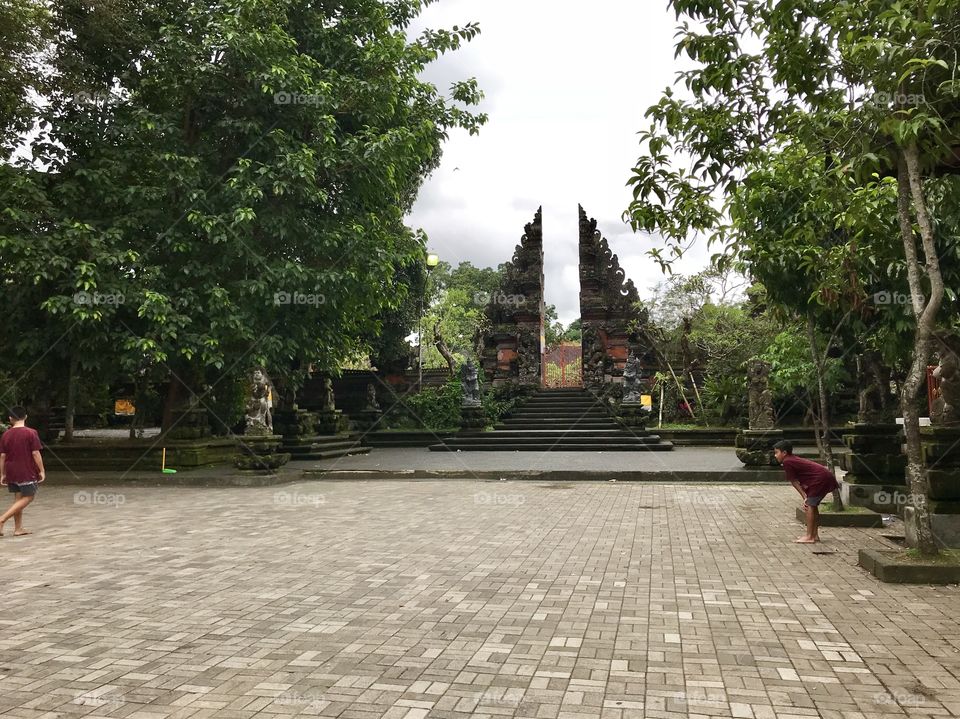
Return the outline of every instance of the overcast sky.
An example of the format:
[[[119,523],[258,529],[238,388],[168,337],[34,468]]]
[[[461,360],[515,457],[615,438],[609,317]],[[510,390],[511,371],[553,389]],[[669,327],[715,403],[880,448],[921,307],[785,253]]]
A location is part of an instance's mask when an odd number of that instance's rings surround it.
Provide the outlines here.
[[[595,0],[591,3],[563,4],[545,0],[441,0],[422,15],[419,26],[444,27],[477,21],[482,34],[462,49],[439,60],[425,76],[445,90],[451,81],[476,76],[486,95],[482,108],[491,118],[478,137],[456,132],[445,145],[442,165],[425,184],[409,221],[428,232],[430,250],[454,265],[466,259],[476,265],[492,267],[510,259],[524,227],[539,206],[543,205],[546,301],[556,305],[564,325],[579,316],[577,253],[577,206],[580,202],[599,227],[642,296],[663,277],[657,264],[645,254],[655,243],[649,236],[635,233],[620,219],[631,198],[625,183],[640,151],[636,133],[649,124],[642,114],[674,80],[678,65],[673,56],[676,21],[665,0]],[[693,273],[707,265],[707,249],[695,248],[678,268]]]

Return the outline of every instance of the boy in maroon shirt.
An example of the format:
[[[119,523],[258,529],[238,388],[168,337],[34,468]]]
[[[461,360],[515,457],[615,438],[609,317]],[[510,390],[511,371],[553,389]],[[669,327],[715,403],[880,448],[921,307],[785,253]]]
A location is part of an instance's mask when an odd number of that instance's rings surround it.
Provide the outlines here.
[[[38,483],[45,480],[45,472],[40,451],[41,445],[37,432],[25,426],[26,412],[23,407],[15,406],[8,412],[12,427],[0,435],[0,485],[7,485],[10,492],[15,494],[14,504],[0,517],[0,536],[3,536],[2,526],[12,516],[15,522],[14,536],[20,536],[32,533],[22,527],[22,513],[25,507],[33,501],[37,492]]]
[[[815,543],[820,541],[818,532],[819,522],[819,513],[818,506],[825,496],[833,492],[839,485],[833,473],[825,467],[816,462],[794,456],[792,452],[792,444],[786,440],[777,442],[774,446],[774,457],[784,468],[787,480],[794,486],[804,499],[803,505],[806,516],[807,533],[794,541],[798,543]]]

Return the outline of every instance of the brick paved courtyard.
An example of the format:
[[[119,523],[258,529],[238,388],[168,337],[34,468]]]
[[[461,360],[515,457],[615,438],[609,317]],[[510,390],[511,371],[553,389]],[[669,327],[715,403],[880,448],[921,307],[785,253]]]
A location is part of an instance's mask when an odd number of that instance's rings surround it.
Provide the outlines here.
[[[27,516],[33,537],[0,539],[5,608],[0,624],[0,717],[236,718],[302,716],[377,717],[817,717],[960,716],[960,589],[882,585],[856,567],[856,549],[885,544],[881,530],[824,530],[826,555],[790,542],[802,529],[792,518],[798,496],[787,486],[744,486],[439,481],[433,482],[318,482],[249,489],[98,488],[45,487]]]

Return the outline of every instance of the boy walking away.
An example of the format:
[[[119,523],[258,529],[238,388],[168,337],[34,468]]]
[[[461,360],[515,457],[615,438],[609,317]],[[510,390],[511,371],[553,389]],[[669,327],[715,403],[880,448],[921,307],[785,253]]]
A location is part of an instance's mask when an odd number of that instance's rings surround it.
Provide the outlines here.
[[[805,512],[807,533],[794,541],[798,543],[815,543],[820,541],[818,532],[819,524],[819,505],[826,495],[830,494],[840,486],[831,471],[819,463],[794,456],[792,444],[786,440],[777,442],[774,446],[774,457],[784,468],[787,480],[794,486],[804,499],[803,507]]]
[[[0,536],[3,536],[3,525],[10,517],[14,517],[15,525],[14,536],[32,534],[22,526],[22,515],[24,508],[33,501],[37,493],[38,483],[45,480],[45,472],[41,455],[41,442],[36,431],[25,426],[26,412],[23,407],[15,406],[9,410],[9,418],[12,426],[0,436],[0,485],[6,485],[15,496],[13,504],[0,518]]]

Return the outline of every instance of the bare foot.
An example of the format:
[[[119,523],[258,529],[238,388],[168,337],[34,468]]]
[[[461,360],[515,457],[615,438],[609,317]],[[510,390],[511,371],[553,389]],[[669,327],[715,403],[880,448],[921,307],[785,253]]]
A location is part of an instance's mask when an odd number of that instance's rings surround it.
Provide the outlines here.
[[[23,536],[32,534],[32,531],[24,529],[22,529],[14,531],[14,536]]]
[[[819,538],[812,538],[804,536],[793,541],[796,543],[819,543]]]

